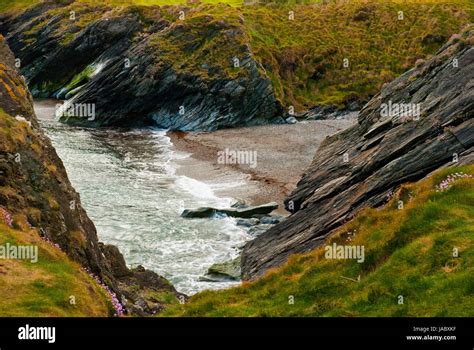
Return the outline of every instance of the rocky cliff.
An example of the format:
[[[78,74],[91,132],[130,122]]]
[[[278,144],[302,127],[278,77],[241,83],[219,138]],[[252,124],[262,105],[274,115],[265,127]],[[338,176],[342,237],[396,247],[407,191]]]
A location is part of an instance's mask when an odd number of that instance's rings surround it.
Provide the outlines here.
[[[50,96],[69,99],[68,105],[95,104],[95,115],[93,119],[74,113],[65,113],[63,119],[69,123],[97,126],[120,125],[155,125],[165,128],[183,130],[211,130],[242,125],[251,125],[283,121],[283,109],[274,96],[271,83],[262,68],[253,57],[243,25],[243,19],[235,9],[227,5],[203,6],[192,8],[180,6],[166,7],[111,7],[103,5],[78,4],[73,1],[40,3],[17,16],[3,16],[0,20],[0,31],[6,34],[12,49],[21,61],[22,69],[34,96]]]
[[[421,181],[401,185],[387,204],[380,208],[366,208],[328,237],[325,247],[321,246],[306,254],[294,255],[287,263],[254,282],[245,283],[235,288],[195,294],[185,305],[177,305],[166,309],[162,316],[213,317],[432,317],[470,317],[474,314],[472,284],[474,271],[474,164],[440,169]],[[355,247],[360,253],[354,252],[342,259],[333,254],[328,255],[328,248],[336,246]],[[402,210],[398,209],[400,200],[406,202]],[[400,295],[404,302],[400,304]]]
[[[164,306],[159,301],[149,297],[154,293],[168,292],[173,295],[178,295],[172,286],[163,278],[142,268],[131,270],[127,268],[122,256],[116,247],[102,244],[98,240],[95,227],[82,207],[80,197],[70,184],[64,166],[50,142],[39,127],[33,109],[32,98],[25,84],[24,77],[19,75],[15,66],[15,58],[0,34],[0,205],[1,213],[0,220],[5,221],[12,228],[32,233],[54,243],[72,259],[97,276],[116,293],[130,311],[138,314],[151,313],[159,310]]]
[[[287,209],[294,213],[284,222],[277,225],[245,246],[242,258],[242,271],[245,279],[252,279],[262,275],[269,269],[283,264],[291,254],[309,251],[322,244],[331,232],[350,219],[363,207],[377,207],[383,205],[400,184],[422,179],[438,168],[459,164],[474,164],[474,31],[471,25],[460,35],[453,36],[447,44],[443,46],[435,56],[425,62],[418,62],[417,66],[385,86],[380,93],[370,100],[360,112],[357,125],[325,140],[317,152],[311,165],[285,203]],[[398,205],[403,209],[403,201]]]
[[[70,108],[62,119],[70,123],[93,126],[128,125],[132,126],[153,125],[176,130],[213,130],[235,126],[282,122],[287,115],[292,113],[302,118],[321,118],[341,109],[357,110],[380,90],[381,86],[413,66],[417,59],[433,54],[450,36],[472,20],[472,2],[465,0],[421,3],[417,0],[399,1],[366,0],[358,1],[337,0],[300,4],[283,1],[271,1],[249,6],[231,6],[224,4],[203,4],[198,1],[190,1],[184,6],[169,0],[157,2],[174,4],[167,6],[133,6],[144,1],[110,2],[108,6],[92,0],[45,0],[25,10],[3,5],[4,13],[0,15],[0,32],[5,35],[12,50],[21,61],[21,69],[34,96],[65,98],[72,107],[88,103],[95,106],[95,117],[85,116]]]

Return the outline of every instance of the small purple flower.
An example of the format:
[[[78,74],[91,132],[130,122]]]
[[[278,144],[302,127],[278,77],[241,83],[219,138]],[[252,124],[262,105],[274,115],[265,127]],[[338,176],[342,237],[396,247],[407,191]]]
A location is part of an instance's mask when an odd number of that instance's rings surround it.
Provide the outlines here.
[[[393,194],[393,190],[391,190],[387,193],[386,198],[387,196],[387,201],[390,201],[393,196],[394,192]]]
[[[125,309],[122,304],[119,300],[116,294],[112,291],[110,289],[103,281],[101,281],[99,277],[92,273],[86,268],[82,269],[91,276],[103,290],[107,293],[111,300],[111,302],[115,310],[114,316],[117,317],[124,315]]]
[[[449,175],[436,186],[436,192],[442,192],[450,188],[450,187],[454,182],[455,181],[462,178],[473,178],[473,176],[469,174],[461,173],[463,172],[460,173],[456,172],[458,173],[451,174]]]
[[[13,226],[13,220],[12,216],[8,211],[6,208],[0,206],[0,217],[8,226],[12,228]]]
[[[47,243],[53,247],[54,247],[60,250],[61,252],[62,250],[59,244],[55,243],[45,236],[43,236],[41,237],[43,241]]]

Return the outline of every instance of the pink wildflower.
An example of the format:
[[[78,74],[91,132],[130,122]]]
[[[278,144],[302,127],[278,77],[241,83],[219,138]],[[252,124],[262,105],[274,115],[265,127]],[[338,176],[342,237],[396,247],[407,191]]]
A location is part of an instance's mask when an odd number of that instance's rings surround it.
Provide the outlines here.
[[[8,212],[6,208],[0,206],[0,217],[9,227],[13,227],[13,220],[12,215]]]
[[[450,187],[454,182],[455,181],[462,178],[472,178],[473,176],[469,174],[467,174],[461,172],[459,173],[450,174],[436,186],[436,192],[442,192],[450,188]]]

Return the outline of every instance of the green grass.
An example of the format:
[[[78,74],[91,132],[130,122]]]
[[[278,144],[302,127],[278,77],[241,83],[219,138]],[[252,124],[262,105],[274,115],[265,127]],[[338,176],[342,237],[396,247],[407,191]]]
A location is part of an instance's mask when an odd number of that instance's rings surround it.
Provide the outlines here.
[[[9,11],[20,10],[32,5],[34,5],[42,1],[38,0],[2,0],[0,3],[0,13]]]
[[[295,255],[281,268],[271,271],[257,282],[245,283],[240,287],[221,291],[206,291],[193,296],[186,305],[178,305],[167,309],[163,316],[415,316],[474,316],[474,182],[473,178],[457,180],[447,191],[436,192],[436,187],[449,173],[460,172],[474,175],[474,166],[441,170],[431,177],[418,183],[405,185],[383,209],[365,209],[332,236],[328,244],[363,245],[365,249],[365,260],[362,264],[352,260],[333,260],[324,258],[324,246],[306,255]],[[396,204],[401,197],[406,199],[404,209],[398,210]],[[455,248],[460,252],[458,257],[452,256]],[[349,280],[343,277],[356,279],[360,275],[360,282]],[[399,304],[399,296],[403,296],[403,304]],[[294,304],[288,303],[293,296]],[[350,231],[356,235],[347,235]]]
[[[0,260],[0,289],[2,297],[0,301],[0,315],[4,317],[44,317],[48,316],[57,317],[71,316],[76,317],[105,317],[113,315],[113,308],[106,294],[88,274],[84,272],[78,264],[72,261],[60,250],[39,238],[36,230],[22,230],[9,228],[0,220],[0,245],[4,245],[8,242],[17,245],[29,245],[38,246],[38,262],[34,263],[26,260]]]
[[[168,30],[156,33],[151,36],[150,42],[155,51],[156,62],[167,61],[173,65],[177,71],[187,71],[191,74],[200,76],[204,79],[209,78],[208,70],[202,66],[204,62],[208,66],[219,67],[220,75],[234,79],[246,72],[241,69],[233,67],[233,58],[243,59],[242,48],[250,39],[245,35],[234,35],[226,33],[228,28],[236,29],[241,28],[240,10],[221,4],[219,5],[204,5],[188,13],[185,20],[180,23],[186,30]]]
[[[170,60],[176,68],[202,75],[205,79],[208,71],[202,68],[203,63],[218,66],[226,76],[236,78],[239,70],[232,70],[230,61],[239,51],[239,45],[249,44],[255,59],[261,64],[261,72],[271,78],[276,96],[287,109],[291,106],[298,112],[317,106],[336,106],[340,108],[346,107],[353,101],[364,103],[380,90],[384,84],[414,66],[417,59],[427,59],[454,34],[474,20],[474,0],[354,0],[350,1],[332,0],[323,4],[319,1],[275,1],[253,6],[239,6],[243,2],[232,0],[219,1],[210,0],[203,3],[185,2],[190,9],[183,21],[177,19],[178,13],[170,8],[160,10],[160,15],[172,22],[177,22],[186,28],[186,32],[177,34],[171,29],[153,35],[152,43],[156,49],[156,65]],[[67,45],[90,23],[100,18],[105,11],[100,9],[104,4],[112,6],[115,15],[128,11],[138,11],[144,23],[151,23],[159,18],[147,5],[181,4],[182,0],[134,0],[128,1],[114,0],[98,3],[91,0],[81,0],[67,7],[46,12],[42,21],[26,31],[25,43],[34,43],[37,34],[53,15],[64,12],[63,18],[55,32],[61,45]],[[229,39],[224,36],[225,29],[219,29],[215,26],[220,21],[239,28],[245,35]],[[2,3],[3,10],[36,2],[26,1]],[[78,19],[71,29],[67,13],[75,8]],[[398,18],[399,11],[403,11],[403,21]],[[290,10],[294,15],[294,21],[289,18]],[[217,30],[221,31],[219,37],[213,36]],[[343,67],[345,58],[350,66]],[[138,5],[134,10],[128,5]]]
[[[16,245],[38,246],[38,262],[33,262],[26,260],[0,258],[0,316],[5,317],[12,316],[16,317],[71,316],[83,317],[88,316],[111,316],[114,312],[109,296],[105,292],[81,267],[78,263],[73,262],[67,255],[57,248],[41,239],[37,229],[32,228],[28,223],[27,217],[39,217],[39,208],[28,207],[28,203],[34,203],[44,210],[48,210],[46,205],[42,206],[31,196],[24,196],[11,182],[0,187],[1,198],[7,198],[10,204],[15,203],[19,208],[6,208],[13,216],[13,228],[6,225],[0,213],[0,246],[5,246],[6,242]],[[20,122],[0,108],[0,154],[14,154],[20,150],[22,145],[27,145],[31,150],[31,156],[29,161],[33,162],[35,152],[42,152],[31,129],[26,123]],[[5,67],[0,62],[0,82],[7,90],[12,101],[27,101],[24,91],[20,89],[23,83],[19,81],[10,81],[4,71]],[[56,171],[56,167],[47,160],[37,173],[43,174],[44,178],[51,176],[51,172]],[[50,210],[55,210],[58,204],[50,193],[44,193],[45,202],[50,201]],[[79,232],[69,232],[73,235]]]
[[[89,65],[80,73],[75,76],[66,87],[69,91],[70,90],[88,82],[95,69],[94,67]]]
[[[417,59],[423,59],[432,54],[453,34],[472,21],[472,17],[469,13],[474,7],[472,1],[463,0],[443,1],[426,0],[391,1],[371,0],[367,1],[356,0],[352,1],[331,1],[326,4],[300,5],[273,5],[250,7],[245,7],[241,10],[246,20],[245,25],[251,38],[252,50],[271,78],[279,99],[288,107],[293,105],[298,112],[316,106],[333,105],[343,107],[353,100],[366,101],[380,89],[382,85],[414,66]],[[294,20],[289,20],[289,10],[294,12]],[[403,11],[403,20],[398,19],[398,11]],[[348,59],[349,67],[343,67],[344,59]]]
[[[132,5],[143,6],[152,6],[175,5],[183,5],[189,3],[187,0],[104,0],[100,1],[92,0],[80,0],[75,3],[100,4],[115,6],[128,6]],[[41,3],[41,0],[2,0],[0,4],[0,13],[3,12],[21,10],[27,7]],[[241,6],[244,2],[241,0],[203,0],[200,2],[212,4],[225,3],[234,6]]]

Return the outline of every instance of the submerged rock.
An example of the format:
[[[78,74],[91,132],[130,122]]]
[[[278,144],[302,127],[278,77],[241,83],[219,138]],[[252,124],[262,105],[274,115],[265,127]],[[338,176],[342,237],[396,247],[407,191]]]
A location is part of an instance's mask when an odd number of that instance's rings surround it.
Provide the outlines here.
[[[236,225],[240,226],[249,227],[257,225],[260,223],[260,220],[256,218],[252,218],[248,219],[240,219],[236,220]]]
[[[263,215],[265,216],[260,216],[259,221],[260,224],[265,224],[274,225],[279,223],[285,220],[287,218],[281,215],[271,216]]]
[[[474,163],[474,30],[470,28],[458,38],[450,41],[435,56],[386,85],[360,112],[357,125],[326,139],[319,148],[311,165],[293,192],[285,201],[286,208],[294,214],[245,245],[242,255],[242,270],[244,279],[252,279],[261,276],[269,269],[283,264],[291,254],[307,252],[322,244],[331,232],[350,219],[362,208],[379,206],[385,203],[390,192],[402,183],[420,180],[438,168],[447,166]],[[408,113],[383,113],[389,105],[400,105],[421,106],[419,116]]]
[[[250,228],[248,232],[251,235],[255,237],[259,236],[267,231],[275,225],[272,224],[259,224],[261,225],[257,225]]]
[[[285,120],[287,124],[296,124],[298,122],[296,118],[294,117],[289,117]]]
[[[209,218],[214,216],[217,214],[218,210],[214,208],[210,207],[200,207],[202,208],[192,209],[186,209],[182,212],[181,217],[190,218]]]

